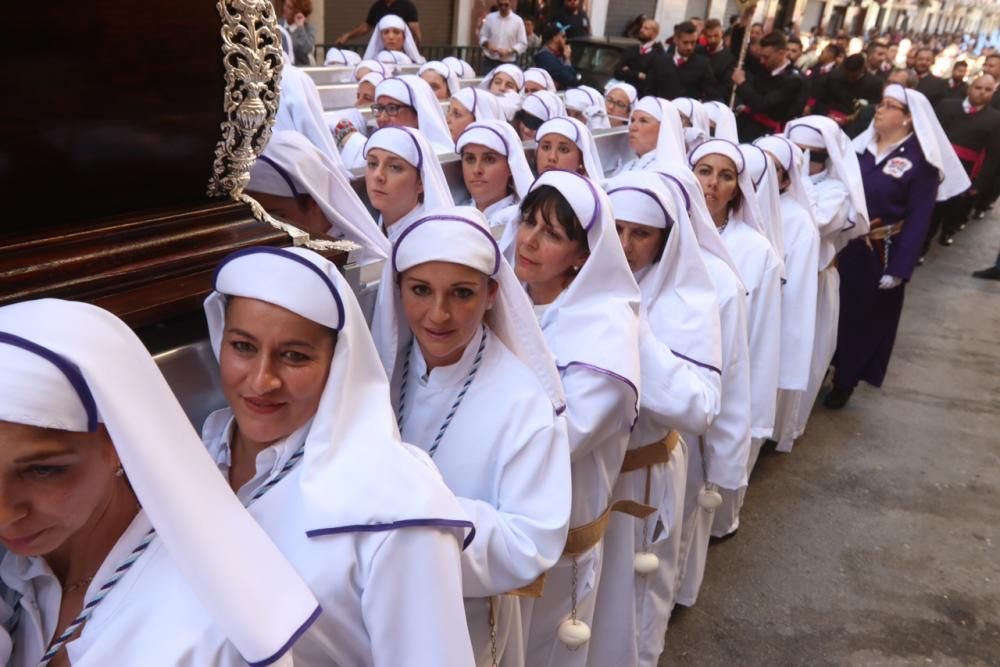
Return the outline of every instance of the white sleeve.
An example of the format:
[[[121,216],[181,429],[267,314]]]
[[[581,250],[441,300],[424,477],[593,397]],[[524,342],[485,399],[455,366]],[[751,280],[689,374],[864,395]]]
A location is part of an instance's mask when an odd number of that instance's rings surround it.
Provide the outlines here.
[[[653,413],[664,426],[700,435],[704,434],[720,411],[721,378],[719,373],[696,365],[680,358],[665,344],[658,340],[650,327],[646,318],[642,317],[640,323],[640,360],[643,380],[641,402],[643,411]]]
[[[560,417],[541,428],[517,428],[529,415],[512,416],[511,435],[505,435],[504,458],[499,461],[497,507],[481,500],[458,498],[476,528],[475,538],[462,555],[463,588],[465,597],[484,597],[496,595],[527,585],[553,566],[563,551],[569,524],[572,494],[568,440],[564,421]]]
[[[848,214],[850,207],[849,193],[841,184],[837,183],[837,187],[829,187],[817,188],[815,192],[816,196],[815,207],[816,220],[821,236],[836,239],[848,225]]]
[[[786,247],[785,266],[787,282],[782,289],[781,356],[779,388],[804,392],[807,388],[815,335],[815,316],[817,307],[820,236],[810,228],[798,233],[792,245]],[[802,224],[812,226],[811,220],[801,219]]]
[[[512,49],[519,54],[523,54],[527,48],[527,41],[526,32],[523,21],[519,22],[514,43]]]
[[[562,373],[567,408],[564,414],[568,428],[571,461],[575,463],[631,428],[635,420],[637,395],[634,388],[620,379],[591,368],[579,365],[570,365]]]
[[[379,547],[373,559],[369,577],[362,592],[362,614],[371,643],[373,663],[376,667],[395,667],[401,665],[415,665],[441,667],[467,667],[475,663],[466,621],[462,590],[460,552],[462,539],[455,529],[422,527],[395,529]]]
[[[484,20],[482,25],[480,29],[479,38],[479,45],[484,46],[489,41],[490,37],[490,15],[487,15]]]
[[[773,435],[780,364],[780,327],[782,307],[781,298],[781,265],[773,251],[768,245],[766,267],[754,297],[752,310],[748,314],[748,341],[750,353],[750,368],[752,412],[752,436],[756,438],[769,438]]]

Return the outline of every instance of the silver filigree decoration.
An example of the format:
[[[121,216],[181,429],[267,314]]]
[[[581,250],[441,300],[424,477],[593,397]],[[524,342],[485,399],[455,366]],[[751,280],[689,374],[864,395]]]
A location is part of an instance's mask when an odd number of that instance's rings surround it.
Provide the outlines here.
[[[217,9],[222,20],[222,35],[226,86],[224,106],[226,118],[221,125],[222,137],[216,148],[212,174],[208,189],[209,196],[230,196],[235,200],[249,202],[243,192],[249,180],[249,170],[269,139],[278,107],[282,60],[280,35],[276,27],[275,8],[270,0],[218,0]],[[256,218],[270,224],[277,223],[258,206],[250,205]]]

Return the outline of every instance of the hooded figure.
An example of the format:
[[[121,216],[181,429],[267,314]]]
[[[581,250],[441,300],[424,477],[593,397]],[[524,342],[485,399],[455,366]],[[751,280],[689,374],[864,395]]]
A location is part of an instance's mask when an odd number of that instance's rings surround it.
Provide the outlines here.
[[[382,31],[389,29],[401,30],[404,34],[404,41],[402,53],[395,51],[391,52],[392,60],[387,61],[399,64],[422,64],[427,60],[420,55],[416,42],[408,25],[402,18],[393,14],[386,14],[378,23],[373,31],[364,55],[364,60],[376,59],[381,54],[387,51],[382,36]]]
[[[619,125],[623,124],[627,124],[633,109],[638,101],[638,96],[636,88],[628,83],[618,81],[611,79],[605,87],[605,94],[606,108],[608,112],[609,121],[616,121]],[[611,94],[614,91],[619,91],[624,94],[628,103],[624,106],[612,99]]]
[[[639,361],[638,354],[638,288],[627,264],[614,227],[614,218],[607,197],[592,180],[567,171],[550,171],[539,176],[521,207],[524,215],[515,246],[518,278],[526,284],[546,339],[559,367],[567,400],[565,416],[569,427],[573,486],[573,500],[569,534],[562,558],[548,573],[543,597],[525,601],[523,612],[530,617],[526,665],[586,665],[588,640],[594,616],[604,544],[602,536],[611,507],[612,490],[624,457],[629,432],[637,415]],[[534,277],[546,275],[539,252],[547,239],[537,216],[547,218],[545,223],[585,235],[577,241],[582,256],[558,295],[533,292]],[[565,215],[564,203],[572,210],[572,218],[556,217]]]
[[[715,288],[686,210],[678,208],[661,176],[652,173],[632,172],[610,179],[606,187],[626,253],[641,291],[640,357],[643,382],[639,416],[615,491],[614,500],[632,500],[657,507],[657,513],[642,521],[619,514],[613,515],[609,525],[601,585],[602,597],[609,603],[600,605],[590,657],[592,664],[655,665],[662,651],[679,574],[681,534],[687,473],[687,449],[698,442],[718,414],[721,388],[721,334]],[[634,230],[663,234],[660,254],[648,265],[637,267],[646,258],[631,237]]]
[[[366,70],[380,74],[385,78],[395,76],[397,72],[396,66],[386,64],[374,59],[364,59],[354,67],[353,76],[355,81],[360,81],[364,75],[359,76],[360,70]]]
[[[771,244],[772,248],[779,259],[783,258],[784,252],[782,225],[780,215],[780,194],[776,166],[764,150],[753,144],[740,144],[739,149],[745,161],[754,192],[757,205],[760,215],[761,230]]]
[[[415,75],[400,75],[382,81],[376,86],[375,93],[376,103],[381,96],[388,97],[413,108],[417,116],[418,128],[438,153],[452,153],[453,144],[440,103],[427,82]]]
[[[537,131],[543,123],[553,118],[566,116],[566,107],[562,98],[553,93],[546,91],[537,91],[526,96],[523,100],[520,108],[515,114],[512,122],[524,142],[537,138]]]
[[[507,123],[501,120],[474,123],[467,127],[456,143],[456,152],[461,155],[465,147],[471,145],[484,146],[504,157],[511,173],[508,196],[490,205],[482,211],[494,235],[514,234],[520,216],[519,203],[527,194],[534,179],[516,131]]]
[[[509,77],[514,83],[517,89],[516,91],[512,90],[499,94],[494,93],[506,119],[512,121],[516,112],[520,109],[525,83],[524,72],[514,64],[503,64],[488,72],[479,85],[480,89],[490,90],[494,77],[498,74],[503,74]]]
[[[545,69],[536,67],[532,67],[524,70],[525,85],[533,83],[552,93],[556,93],[557,89],[554,81],[550,73]]]
[[[682,116],[682,122],[686,121],[684,128],[685,144],[688,152],[694,150],[698,145],[712,137],[710,119],[702,103],[694,98],[681,97],[673,100],[674,105]]]
[[[477,78],[475,70],[469,63],[454,56],[449,56],[442,59],[442,62],[446,64],[455,74],[461,80]]]
[[[687,153],[684,137],[684,130],[681,119],[676,107],[669,101],[659,98],[648,96],[639,100],[633,110],[633,115],[637,112],[644,112],[652,116],[660,124],[655,148],[646,152],[623,165],[617,173],[649,169],[656,162],[659,156],[663,160],[675,160],[682,161]]]
[[[13,634],[13,654],[8,640],[1,658],[15,667],[46,664],[58,654],[74,665],[152,664],[274,665],[295,641],[310,636],[320,610],[316,599],[291,565],[235,497],[207,454],[178,402],[142,343],[124,323],[100,308],[83,303],[46,299],[0,307],[0,420],[7,456],[38,455],[32,434],[47,433],[42,441],[47,457],[37,465],[62,465],[68,475],[47,474],[44,489],[27,487],[12,480],[31,473],[5,471],[5,494],[19,493],[19,513],[8,518],[4,535],[36,533],[44,515],[31,501],[46,495],[50,512],[58,493],[71,498],[75,507],[93,506],[98,517],[82,518],[91,550],[106,540],[106,554],[87,568],[91,576],[76,582],[59,580],[45,553],[67,545],[73,534],[48,549],[45,545],[65,533],[77,509],[65,507],[59,523],[30,538],[9,542],[0,570],[6,592],[0,604],[0,620]],[[93,500],[80,482],[103,474],[108,496]],[[64,605],[78,606],[81,614],[57,637],[55,633]],[[64,577],[73,575],[80,562],[71,560]]]
[[[772,438],[776,441],[778,451],[789,452],[800,433],[796,432],[799,403],[807,388],[815,335],[818,283],[820,237],[813,218],[811,204],[805,184],[805,157],[801,150],[786,138],[777,134],[760,138],[754,144],[767,152],[782,171],[788,184],[780,196],[780,219],[782,226],[784,254],[785,283],[782,288],[781,357],[775,419],[775,432]]]
[[[468,206],[433,212],[412,224],[395,242],[392,262],[386,264],[382,282],[392,287],[392,297],[383,299],[374,338],[389,377],[402,437],[428,452],[476,526],[477,538],[461,557],[466,615],[478,666],[489,667],[493,651],[502,664],[524,664],[524,648],[519,599],[506,593],[528,586],[557,562],[564,548],[569,520],[571,495],[569,444],[562,416],[566,404],[558,371],[524,291],[489,232],[482,214]],[[408,315],[426,299],[413,291],[417,285],[426,290],[450,290],[449,276],[434,280],[456,266],[464,268],[454,277],[479,283],[470,299],[477,300],[484,316],[468,320],[470,337],[457,361],[441,360],[439,347]],[[428,311],[421,324],[440,322]]]
[[[430,71],[435,72],[443,78],[448,88],[448,97],[456,95],[461,88],[458,76],[454,73],[448,65],[440,61],[429,61],[422,65],[418,71],[418,76],[422,76],[425,72]]]
[[[590,130],[611,128],[604,99],[598,91],[588,86],[579,86],[566,90],[565,97],[567,110],[580,114],[579,120],[585,123]]]
[[[313,143],[346,178],[350,177],[341,159],[340,154],[326,121],[317,86],[311,77],[299,68],[291,65],[286,65],[282,71],[280,99],[272,131],[287,130],[297,131]]]
[[[296,664],[404,665],[418,655],[430,665],[470,665],[473,657],[464,624],[461,579],[461,551],[474,537],[472,524],[424,453],[400,441],[389,397],[389,385],[360,308],[348,284],[334,264],[309,250],[254,247],[228,255],[215,270],[215,290],[204,303],[211,343],[220,362],[223,388],[233,406],[210,414],[203,429],[203,440],[221,470],[232,478],[240,437],[257,438],[260,430],[279,437],[256,454],[256,474],[236,490],[240,499],[270,489],[249,510],[303,577],[324,609],[311,630],[292,648]],[[268,330],[276,317],[309,344],[311,330],[333,337],[332,355],[325,376],[311,373],[326,353],[321,346],[284,342],[285,330]],[[297,428],[290,421],[306,398],[289,387],[294,382],[298,391],[311,392],[315,383],[320,387],[316,411]],[[270,401],[281,401],[278,413],[260,407]],[[287,468],[288,474],[277,482],[276,472]],[[281,364],[294,364],[291,376]],[[295,430],[280,436],[281,426]]]
[[[702,104],[708,118],[712,137],[727,140],[734,143],[738,143],[739,141],[735,116],[729,106],[720,101],[709,101]]]
[[[585,175],[599,184],[604,182],[605,174],[599,153],[593,135],[587,127],[575,119],[564,117],[557,117],[543,123],[539,128],[536,134],[536,141],[540,144],[546,135],[555,134],[566,138],[573,142],[581,152],[582,158],[582,165],[586,173]]]
[[[362,60],[360,54],[347,49],[342,49],[335,47],[331,47],[326,53],[324,60],[324,66],[330,66],[353,67],[359,64]]]

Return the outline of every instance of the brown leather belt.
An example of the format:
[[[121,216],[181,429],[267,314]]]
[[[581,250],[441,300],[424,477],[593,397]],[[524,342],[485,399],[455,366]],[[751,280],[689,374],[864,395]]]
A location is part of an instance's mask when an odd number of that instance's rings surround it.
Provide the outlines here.
[[[546,578],[546,573],[542,573],[537,579],[523,587],[509,591],[503,595],[509,595],[521,597],[536,598],[542,597]]]
[[[672,453],[680,441],[680,435],[675,431],[671,431],[663,440],[632,450],[627,451],[621,468],[622,474],[650,467],[657,464],[669,462]]]

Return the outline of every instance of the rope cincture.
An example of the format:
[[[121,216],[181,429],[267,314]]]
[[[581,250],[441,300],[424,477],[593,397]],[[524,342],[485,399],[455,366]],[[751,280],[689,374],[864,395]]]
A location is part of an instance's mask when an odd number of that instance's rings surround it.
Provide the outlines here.
[[[80,613],[50,646],[39,662],[37,667],[46,667],[82,628],[94,613],[94,611],[146,550],[156,537],[156,528],[151,528],[140,542],[106,582],[99,588],[94,598],[84,606]],[[303,441],[279,472],[271,478],[255,492],[246,505],[248,508],[290,473],[303,458],[305,451],[305,442]],[[12,635],[19,619],[19,613],[10,631]]]
[[[433,457],[442,439],[471,385],[482,362],[487,338],[487,326],[483,324],[479,346],[473,363],[460,391],[448,412],[427,454]],[[397,422],[398,429],[402,432],[402,426],[404,421],[405,401],[409,370],[409,362],[413,345],[412,338],[406,351],[402,374]]]

